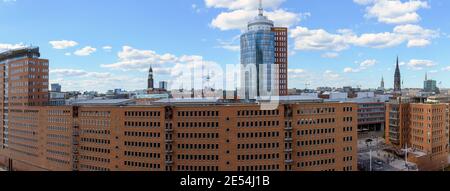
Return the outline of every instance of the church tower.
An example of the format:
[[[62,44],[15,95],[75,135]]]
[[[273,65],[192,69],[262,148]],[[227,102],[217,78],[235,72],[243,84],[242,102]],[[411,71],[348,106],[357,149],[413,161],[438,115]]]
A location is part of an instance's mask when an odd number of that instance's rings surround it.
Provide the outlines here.
[[[150,66],[148,78],[148,88],[149,90],[153,90],[154,88],[154,79],[153,70],[151,66]]]

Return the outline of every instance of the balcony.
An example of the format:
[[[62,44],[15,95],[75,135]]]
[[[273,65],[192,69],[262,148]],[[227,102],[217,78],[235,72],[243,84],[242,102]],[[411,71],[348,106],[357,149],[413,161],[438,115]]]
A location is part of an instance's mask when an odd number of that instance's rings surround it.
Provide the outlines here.
[[[293,152],[293,149],[291,148],[287,148],[283,151],[288,152]]]
[[[166,139],[165,142],[168,143],[173,143],[173,140],[171,139]]]
[[[172,154],[173,152],[173,150],[166,150],[165,153],[168,154]]]
[[[285,141],[288,142],[292,142],[293,140],[293,138],[290,138],[289,137],[285,138]]]
[[[293,128],[292,126],[288,126],[284,128],[286,131],[290,131],[294,129]]]

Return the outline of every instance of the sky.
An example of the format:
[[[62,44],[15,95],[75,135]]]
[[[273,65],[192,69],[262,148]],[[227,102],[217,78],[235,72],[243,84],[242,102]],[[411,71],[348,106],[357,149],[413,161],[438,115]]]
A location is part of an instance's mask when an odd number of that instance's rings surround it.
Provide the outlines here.
[[[170,88],[190,88],[190,71],[195,71],[196,84],[201,77],[210,76],[211,80],[202,84],[219,89],[225,84],[232,84],[234,79],[224,72],[228,65],[240,64],[239,37],[245,31],[246,23],[257,15],[258,0],[73,0],[0,0],[0,51],[31,45],[40,47],[41,57],[50,60],[50,83],[61,83],[63,91],[105,91],[118,88],[129,90],[145,89],[147,85],[148,67],[152,66],[155,71],[155,81],[169,81]],[[404,87],[415,88],[422,87],[425,74],[438,81],[440,88],[450,88],[450,55],[448,51],[450,43],[450,22],[449,18],[450,0],[263,0],[265,14],[278,26],[289,27],[289,87],[302,89],[329,86],[337,87],[348,86],[377,89],[383,76],[387,87],[392,89],[396,57],[399,56]]]

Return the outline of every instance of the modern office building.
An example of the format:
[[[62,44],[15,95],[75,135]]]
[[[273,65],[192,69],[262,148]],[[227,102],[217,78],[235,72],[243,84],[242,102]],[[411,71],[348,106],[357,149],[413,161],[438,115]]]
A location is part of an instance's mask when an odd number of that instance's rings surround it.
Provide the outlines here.
[[[268,19],[263,13],[262,5],[260,5],[258,16],[248,23],[247,32],[241,35],[241,65],[243,68],[241,72],[241,85],[242,91],[241,95],[247,99],[253,99],[264,96],[269,96],[288,95],[288,58],[287,51],[288,47],[287,28],[278,27],[274,27],[274,22]]]
[[[61,92],[62,87],[61,86],[60,84],[51,84],[51,91],[54,92]]]
[[[168,90],[168,82],[166,81],[160,81],[159,84],[159,88],[162,90]]]
[[[439,92],[439,88],[437,86],[437,81],[435,80],[430,79],[429,80],[428,75],[425,76],[424,87],[424,92],[428,92],[438,94]]]
[[[432,103],[416,103],[409,98],[401,97],[391,101],[386,107],[386,143],[395,147],[399,153],[406,156],[408,160],[417,164],[420,170],[428,171],[429,170],[441,170],[446,167],[448,163],[449,129],[449,120],[448,104]]]

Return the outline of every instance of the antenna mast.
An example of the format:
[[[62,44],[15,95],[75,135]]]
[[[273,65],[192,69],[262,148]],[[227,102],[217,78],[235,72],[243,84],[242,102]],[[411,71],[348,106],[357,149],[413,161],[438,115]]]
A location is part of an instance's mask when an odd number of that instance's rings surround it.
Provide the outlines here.
[[[263,16],[263,10],[264,12],[263,7],[262,0],[259,0],[259,10],[258,8],[259,12],[259,16]]]

